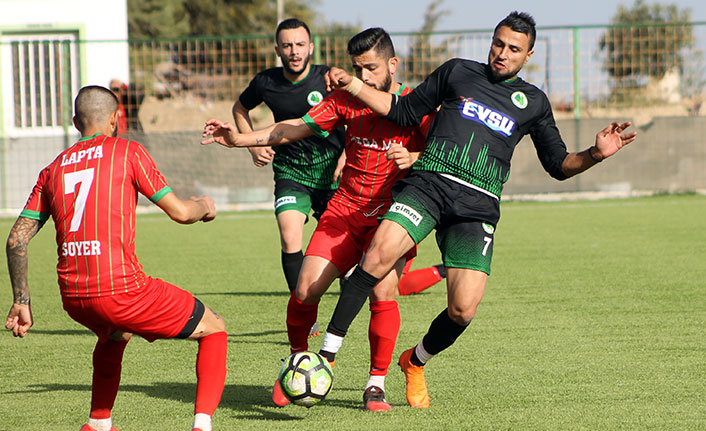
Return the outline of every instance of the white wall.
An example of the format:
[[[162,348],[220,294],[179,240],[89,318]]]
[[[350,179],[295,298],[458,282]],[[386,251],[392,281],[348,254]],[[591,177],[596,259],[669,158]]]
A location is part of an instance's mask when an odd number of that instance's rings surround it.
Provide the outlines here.
[[[127,0],[0,0],[0,91],[2,98],[0,109],[0,208],[22,208],[39,171],[55,157],[66,145],[74,142],[78,135],[72,126],[34,126],[16,126],[15,121],[16,108],[11,45],[7,42],[29,37],[52,40],[51,33],[78,33],[81,43],[72,46],[80,52],[74,65],[80,72],[80,80],[72,79],[70,101],[74,99],[80,86],[89,85],[101,85],[107,87],[111,79],[116,78],[129,82],[129,60],[127,40]],[[43,103],[54,98],[44,96],[55,91],[55,82],[47,84],[44,77],[45,85],[41,85],[42,96],[21,97],[25,106]],[[34,114],[45,112],[41,105],[17,110],[24,114],[28,111]],[[20,93],[28,88],[35,92],[35,87],[22,85]]]
[[[36,31],[74,28],[82,31],[81,37],[88,41],[126,41],[128,36],[127,29],[127,0],[0,0],[0,33],[24,29],[36,30]],[[83,68],[87,74],[82,80],[84,85],[108,85],[111,78],[118,78],[127,83],[129,79],[128,46],[124,43],[89,42],[84,45],[85,54],[82,58],[87,62]]]

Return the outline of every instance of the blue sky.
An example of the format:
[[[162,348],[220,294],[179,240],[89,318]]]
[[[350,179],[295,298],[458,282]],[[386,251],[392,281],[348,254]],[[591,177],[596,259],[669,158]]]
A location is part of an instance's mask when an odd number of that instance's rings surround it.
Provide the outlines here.
[[[604,0],[564,1],[535,0],[531,2],[514,0],[504,1],[442,0],[441,8],[453,12],[440,20],[437,30],[491,29],[512,10],[528,11],[535,17],[538,26],[551,26],[608,24],[620,4],[631,6],[635,0],[627,1]],[[319,0],[319,5],[314,7],[324,15],[329,22],[357,24],[365,28],[379,25],[390,32],[406,32],[421,29],[424,13],[431,0],[355,0],[350,2],[341,0]],[[706,0],[666,0],[658,4],[677,4],[680,9],[691,8],[693,21],[706,21]],[[657,3],[648,0],[648,4]]]

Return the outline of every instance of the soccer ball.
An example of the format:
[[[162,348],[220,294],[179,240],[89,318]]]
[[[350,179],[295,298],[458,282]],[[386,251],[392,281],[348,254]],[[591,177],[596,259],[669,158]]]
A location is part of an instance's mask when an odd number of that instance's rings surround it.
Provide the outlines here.
[[[307,351],[292,354],[285,360],[279,372],[278,379],[282,390],[285,395],[292,403],[310,408],[323,399],[329,392],[333,383],[333,375],[331,367],[326,359],[314,352]]]

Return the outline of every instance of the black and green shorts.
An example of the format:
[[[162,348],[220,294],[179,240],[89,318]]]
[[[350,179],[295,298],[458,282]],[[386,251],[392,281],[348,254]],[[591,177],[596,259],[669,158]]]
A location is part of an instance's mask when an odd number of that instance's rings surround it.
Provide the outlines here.
[[[274,192],[275,200],[274,207],[276,215],[289,210],[295,210],[307,215],[307,221],[309,212],[313,209],[313,216],[318,220],[321,215],[327,207],[328,202],[334,194],[335,190],[322,190],[303,185],[295,181],[288,179],[280,179],[275,182],[275,187]]]
[[[495,227],[499,219],[499,201],[494,197],[444,177],[434,172],[412,170],[409,175],[398,182],[393,189],[393,202],[388,211],[382,218],[391,220],[404,227],[417,245],[435,228],[437,241],[445,266],[477,270],[490,274]]]

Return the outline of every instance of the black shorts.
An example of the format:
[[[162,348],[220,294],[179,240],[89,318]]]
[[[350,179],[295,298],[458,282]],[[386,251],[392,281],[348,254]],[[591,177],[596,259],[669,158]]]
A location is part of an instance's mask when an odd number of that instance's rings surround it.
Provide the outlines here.
[[[383,219],[388,219],[400,224],[418,245],[432,230],[436,228],[436,238],[445,266],[472,269],[490,273],[495,228],[499,218],[499,201],[494,197],[429,171],[412,171],[408,176],[398,182],[393,189],[393,202]]]
[[[276,215],[288,210],[295,210],[307,215],[307,221],[309,212],[313,209],[313,216],[318,220],[327,207],[328,202],[334,194],[335,190],[322,190],[303,185],[295,181],[288,179],[276,180],[274,192],[275,200],[274,207]]]

